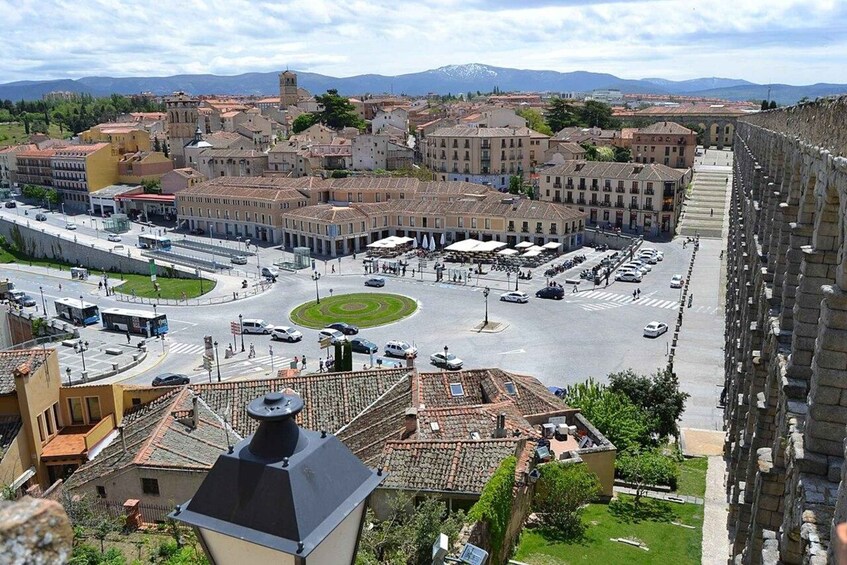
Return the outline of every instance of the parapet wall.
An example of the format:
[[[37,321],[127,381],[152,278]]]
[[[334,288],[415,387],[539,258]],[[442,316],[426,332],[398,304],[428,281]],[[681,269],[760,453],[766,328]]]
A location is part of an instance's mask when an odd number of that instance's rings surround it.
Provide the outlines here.
[[[734,172],[727,247],[727,301],[725,357],[726,390],[725,427],[728,438],[724,448],[729,462],[727,488],[730,504],[731,563],[826,564],[831,524],[847,517],[847,494],[841,484],[847,421],[847,161],[847,96],[756,114],[739,120],[734,145]]]

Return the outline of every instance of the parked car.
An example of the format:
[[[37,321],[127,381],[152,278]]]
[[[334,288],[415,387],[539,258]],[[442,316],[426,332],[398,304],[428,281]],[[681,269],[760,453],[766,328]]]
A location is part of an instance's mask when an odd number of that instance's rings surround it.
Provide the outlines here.
[[[345,335],[341,332],[335,329],[329,328],[325,328],[320,330],[318,336],[318,340],[320,341],[326,338],[330,338],[330,343],[334,345],[336,343],[346,341]]]
[[[511,291],[500,295],[500,301],[523,303],[527,303],[529,299],[527,293],[523,291]]]
[[[539,298],[552,299],[561,300],[564,296],[564,289],[558,286],[547,286],[538,290],[534,295]]]
[[[189,377],[183,374],[167,373],[163,373],[153,379],[152,386],[172,386],[185,385],[190,383]]]
[[[15,201],[8,201],[5,203],[5,207],[8,208],[16,208],[16,206],[17,206]]]
[[[668,331],[668,326],[662,322],[652,321],[644,328],[643,333],[643,337],[658,337],[664,333]]]
[[[246,265],[248,261],[246,257],[241,255],[231,256],[230,262],[234,264],[242,265]]]
[[[670,284],[670,288],[682,288],[683,284],[684,284],[683,275],[679,274],[675,274],[672,278]]]
[[[261,267],[261,275],[266,278],[275,280],[279,275],[279,270],[273,267]]]
[[[349,324],[342,322],[335,322],[326,326],[327,328],[331,328],[337,330],[341,332],[345,335],[354,335],[358,334],[359,330],[357,326]]]
[[[646,275],[648,271],[642,264],[633,262],[629,262],[621,266],[619,270],[628,270],[637,272],[642,275]]]
[[[18,304],[24,307],[32,307],[36,306],[36,300],[32,296],[27,294],[23,294],[22,296],[17,299]]]
[[[384,352],[385,356],[401,357],[404,358],[408,355],[415,357],[417,356],[417,348],[406,342],[397,340],[394,340],[387,342]]]
[[[651,272],[652,268],[647,262],[639,259],[631,259],[627,264],[635,265],[642,269],[642,270],[646,272]]]
[[[37,213],[35,217],[36,220],[39,221],[45,221],[48,219],[47,218],[46,214],[42,213]]]
[[[640,283],[642,280],[642,275],[638,272],[630,270],[624,270],[618,271],[615,275],[615,280],[623,282],[633,282]]]
[[[352,351],[359,353],[364,353],[368,354],[377,353],[379,349],[376,343],[370,341],[365,338],[361,337],[356,337],[351,340]]]
[[[456,370],[461,369],[463,362],[461,359],[450,353],[446,354],[442,352],[438,352],[430,355],[430,361],[433,365],[451,370]]]
[[[658,260],[658,255],[654,253],[642,253],[638,255],[638,259],[648,264],[649,265],[653,265],[657,264]]]
[[[65,228],[72,231],[77,229],[77,225],[75,223],[71,222],[67,222]]]
[[[269,334],[273,331],[274,327],[261,319],[244,319],[242,322],[243,334]]]
[[[303,334],[295,328],[287,326],[277,326],[279,327],[274,327],[271,333],[271,339],[274,340],[294,342],[302,340]]]
[[[202,235],[206,233],[205,232],[202,228],[195,228],[189,231],[190,234],[198,235]]]
[[[116,234],[109,234],[108,238],[108,241],[113,242],[121,242],[122,240],[120,236]]]
[[[365,286],[372,287],[385,287],[385,279],[382,277],[371,277],[365,280]]]

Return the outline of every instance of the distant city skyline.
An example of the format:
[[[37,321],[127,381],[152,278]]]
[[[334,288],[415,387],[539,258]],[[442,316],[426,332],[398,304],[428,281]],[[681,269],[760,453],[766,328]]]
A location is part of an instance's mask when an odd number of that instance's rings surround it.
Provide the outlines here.
[[[658,77],[674,80],[710,77],[736,78],[758,83],[814,84],[818,82],[847,83],[847,3],[836,0],[745,0],[691,3],[674,0],[521,0],[428,0],[422,3],[409,0],[295,0],[272,2],[242,0],[189,0],[157,9],[158,5],[131,0],[118,7],[106,0],[37,2],[30,0],[0,0],[0,13],[5,14],[4,41],[0,43],[0,83],[27,80],[75,79],[87,76],[167,76],[179,74],[232,75],[289,68],[339,77],[366,74],[394,75],[421,71],[452,64],[479,63],[496,66],[539,70],[607,72],[626,79]]]

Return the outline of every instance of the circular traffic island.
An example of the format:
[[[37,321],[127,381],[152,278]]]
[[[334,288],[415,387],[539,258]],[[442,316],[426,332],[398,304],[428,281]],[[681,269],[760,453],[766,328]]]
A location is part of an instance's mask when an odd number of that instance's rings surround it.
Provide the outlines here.
[[[409,297],[393,294],[371,293],[353,293],[321,298],[319,305],[315,300],[297,306],[290,314],[290,318],[293,323],[310,328],[321,329],[334,322],[343,322],[365,328],[383,325],[402,319],[414,313],[417,308],[417,302]]]

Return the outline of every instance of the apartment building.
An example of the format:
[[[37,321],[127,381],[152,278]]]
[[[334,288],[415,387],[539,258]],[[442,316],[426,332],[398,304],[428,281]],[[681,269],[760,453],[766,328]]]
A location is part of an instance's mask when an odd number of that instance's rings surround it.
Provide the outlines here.
[[[148,152],[152,151],[151,137],[148,131],[134,123],[103,123],[92,127],[88,130],[84,131],[79,134],[80,141],[85,144],[102,143],[110,143],[117,152],[122,155],[127,153]]]
[[[19,153],[30,150],[37,149],[37,146],[33,144],[26,144],[7,147],[0,149],[0,188],[8,188],[13,186],[17,181],[17,157]]]
[[[218,149],[210,148],[199,152],[196,165],[194,165],[199,172],[208,178],[227,176],[238,177],[261,176],[268,167],[268,155],[259,151],[254,150]]]
[[[436,130],[428,134],[424,142],[423,156],[425,165],[435,171],[439,180],[463,181],[489,185],[502,190],[508,188],[510,176],[523,176],[530,171],[530,141],[534,133],[528,128],[483,128],[456,126]]]
[[[352,157],[352,169],[357,170],[396,170],[411,167],[414,155],[414,151],[409,147],[393,142],[389,135],[363,134],[354,138],[351,143]]]
[[[651,164],[581,161],[568,161],[563,164],[543,169],[539,173],[539,196],[541,200],[563,203],[576,206],[587,213],[589,225],[620,229],[627,232],[651,236],[673,233],[679,218],[684,192],[691,178],[691,170],[673,169],[662,164]]]
[[[52,147],[44,149],[29,149],[22,151],[17,154],[17,181],[19,185],[30,184],[44,186],[53,186],[53,173],[51,161],[57,149]]]
[[[118,163],[118,174],[119,182],[129,184],[138,184],[145,180],[154,180],[161,179],[163,175],[172,170],[173,170],[173,162],[161,152],[139,151],[140,152],[123,154]]]
[[[83,145],[74,145],[56,149],[50,161],[52,169],[53,185],[57,190],[66,206],[89,209],[88,193],[116,183],[118,179],[118,154],[111,144],[106,142]]]
[[[639,129],[632,136],[632,158],[635,163],[660,163],[675,168],[691,168],[694,164],[695,151],[697,144],[697,133],[675,122],[664,121],[655,123],[647,127]]]

